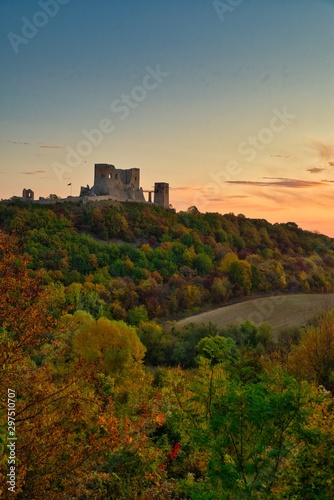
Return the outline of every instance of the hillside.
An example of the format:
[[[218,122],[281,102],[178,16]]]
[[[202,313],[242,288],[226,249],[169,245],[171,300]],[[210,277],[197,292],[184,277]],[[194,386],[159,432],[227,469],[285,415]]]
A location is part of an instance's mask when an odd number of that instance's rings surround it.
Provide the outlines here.
[[[136,203],[67,204],[48,206],[13,204],[0,204],[0,228],[9,233],[14,233],[21,241],[22,252],[28,254],[31,259],[29,266],[33,271],[44,270],[43,282],[47,285],[56,285],[66,289],[65,305],[86,310],[96,317],[104,316],[132,321],[131,316],[172,319],[224,304],[254,294],[329,292],[334,291],[334,239],[302,230],[295,223],[271,224],[263,219],[248,219],[242,215],[210,213],[201,214],[195,208],[178,213],[151,205]]]
[[[154,499],[291,498],[330,499],[334,496],[333,472],[334,312],[323,311],[304,328],[290,327],[275,333],[267,323],[255,324],[254,313],[261,311],[264,321],[287,320],[295,298],[294,314],[303,323],[315,310],[310,306],[320,294],[324,307],[333,294],[333,239],[299,230],[294,224],[276,225],[232,215],[181,213],[140,204],[41,207],[0,204],[0,340],[1,386],[9,388],[0,395],[1,440],[0,496],[10,498],[4,487],[8,476],[19,498],[56,499],[64,497],[101,500]],[[225,328],[202,323],[203,316],[223,313],[243,323]],[[176,329],[172,319],[215,307],[214,311],[196,317],[200,319]],[[15,442],[6,454],[5,444],[8,434]],[[231,300],[244,302],[221,308]]]

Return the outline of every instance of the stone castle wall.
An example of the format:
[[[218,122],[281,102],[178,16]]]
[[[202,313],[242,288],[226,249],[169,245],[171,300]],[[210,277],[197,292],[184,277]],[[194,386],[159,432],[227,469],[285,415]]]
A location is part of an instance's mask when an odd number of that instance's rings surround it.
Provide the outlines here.
[[[95,164],[94,185],[90,192],[84,193],[88,195],[93,194],[99,196],[106,196],[108,195],[113,197],[119,201],[126,201],[131,200],[145,202],[145,200],[142,189],[140,187],[140,170],[136,168],[124,170],[122,169],[116,169],[114,165],[104,164]]]

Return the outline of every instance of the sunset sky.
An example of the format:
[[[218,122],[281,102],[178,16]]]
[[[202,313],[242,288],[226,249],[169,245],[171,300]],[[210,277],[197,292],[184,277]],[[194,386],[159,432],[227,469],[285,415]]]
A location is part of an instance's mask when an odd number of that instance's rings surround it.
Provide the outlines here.
[[[141,168],[141,187],[149,190],[155,181],[170,182],[170,203],[179,211],[195,204],[200,211],[231,212],[274,222],[294,221],[303,228],[334,236],[334,0],[142,0],[0,0],[1,56],[0,199],[22,194],[23,187],[34,189],[36,198],[54,193],[63,196],[79,194],[80,185],[93,185],[94,163],[110,163],[119,168]]]

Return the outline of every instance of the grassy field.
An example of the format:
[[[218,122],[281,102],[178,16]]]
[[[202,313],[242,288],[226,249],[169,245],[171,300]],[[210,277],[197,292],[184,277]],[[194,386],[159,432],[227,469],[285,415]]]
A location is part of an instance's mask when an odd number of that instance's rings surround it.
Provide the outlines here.
[[[325,309],[334,309],[334,293],[329,294],[307,294],[285,295],[275,296],[248,300],[237,304],[229,305],[183,319],[176,324],[176,327],[181,327],[190,323],[198,324],[211,322],[222,328],[232,324],[236,324],[246,320],[249,320],[257,324],[265,321],[272,325],[274,331],[286,326],[303,326],[306,322],[309,319],[319,311]]]

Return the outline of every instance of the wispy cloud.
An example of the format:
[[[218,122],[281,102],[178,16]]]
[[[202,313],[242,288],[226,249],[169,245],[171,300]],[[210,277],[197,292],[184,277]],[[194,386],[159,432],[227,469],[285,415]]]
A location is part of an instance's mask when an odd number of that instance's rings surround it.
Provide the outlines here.
[[[235,199],[239,200],[240,199],[249,199],[252,197],[245,195],[227,195],[229,196],[225,196],[222,198],[213,198],[208,200],[208,201],[213,202],[220,202],[227,199],[231,200],[231,201]]]
[[[183,186],[179,187],[169,187],[174,191],[201,191],[204,189],[201,187]]]
[[[313,148],[317,151],[318,155],[323,159],[327,160],[327,161],[334,156],[334,147],[332,144],[326,143],[317,139],[312,139],[311,143]]]
[[[224,199],[245,199],[250,198],[250,196],[244,195],[230,195],[228,196],[224,196]]]
[[[284,158],[289,158],[289,155],[277,154],[272,154],[269,156],[273,157]]]
[[[319,173],[327,170],[326,168],[314,167],[312,168],[310,168],[306,170],[310,172],[311,173]]]
[[[0,143],[4,144],[4,143],[16,145],[22,145],[27,146],[25,145],[32,146],[37,146],[38,148],[45,149],[64,149],[64,146],[60,145],[51,145],[40,143],[42,142],[35,143],[23,141],[4,140],[3,139]]]
[[[262,187],[271,186],[293,188],[304,188],[318,186],[322,184],[321,182],[311,181],[306,181],[297,179],[281,178],[276,178],[264,177],[264,179],[268,179],[271,181],[228,181],[229,184],[233,184],[253,186],[258,186]]]
[[[275,189],[267,189],[263,187],[252,186],[252,197],[255,203],[265,199],[263,210],[267,211],[271,206],[273,211],[279,211],[284,210],[288,207],[291,209],[304,208],[310,204],[310,195],[308,190],[302,189],[287,189],[284,187],[279,187]],[[312,198],[312,202],[314,206],[322,207],[327,209],[328,207],[333,205],[334,202],[332,194],[329,198],[325,190],[325,186],[327,185],[327,190],[329,187],[328,183],[321,186],[321,193],[314,188],[316,190]]]
[[[44,170],[36,170],[34,171],[28,171],[20,172],[21,174],[26,175],[34,175],[43,174],[47,172]]]
[[[16,141],[6,140],[4,141],[0,141],[0,143],[6,143],[18,145],[34,145],[34,143],[26,142]]]

